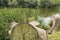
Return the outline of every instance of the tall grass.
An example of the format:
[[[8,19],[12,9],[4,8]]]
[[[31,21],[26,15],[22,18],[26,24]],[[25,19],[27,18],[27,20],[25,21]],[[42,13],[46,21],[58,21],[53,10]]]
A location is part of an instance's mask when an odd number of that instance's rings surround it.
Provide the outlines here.
[[[9,24],[13,21],[17,21],[15,22],[20,23],[29,22],[33,20],[37,20],[37,16],[45,16],[43,17],[51,15],[51,14],[55,12],[51,12],[50,10],[50,12],[47,10],[34,9],[24,8],[2,8],[4,9],[0,9],[0,40],[9,40],[8,32],[9,28]]]
[[[9,28],[9,24],[13,21],[15,21],[19,23],[23,23],[29,21],[35,20],[36,16],[37,13],[38,15],[39,11],[37,9],[33,9],[23,8],[13,8],[9,9],[7,8],[3,8],[5,9],[0,9],[0,40],[9,40],[8,32]],[[33,18],[33,16],[34,16],[34,17]]]

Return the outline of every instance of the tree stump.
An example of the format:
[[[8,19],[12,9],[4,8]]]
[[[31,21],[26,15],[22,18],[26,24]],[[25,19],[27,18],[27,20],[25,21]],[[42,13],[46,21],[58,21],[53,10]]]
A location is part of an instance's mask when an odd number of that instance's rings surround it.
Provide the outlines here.
[[[10,38],[12,40],[40,40],[39,37],[37,30],[31,25],[26,23],[22,23],[24,24],[17,24],[12,30],[12,32]]]

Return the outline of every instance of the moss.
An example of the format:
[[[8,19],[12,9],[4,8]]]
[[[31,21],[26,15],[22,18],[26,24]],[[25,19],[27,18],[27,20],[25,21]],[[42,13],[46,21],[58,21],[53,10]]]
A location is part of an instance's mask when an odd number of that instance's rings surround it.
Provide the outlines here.
[[[37,31],[37,30],[30,25],[28,24],[19,24],[17,25],[16,25],[12,32],[11,39],[12,40],[38,40],[39,38]]]

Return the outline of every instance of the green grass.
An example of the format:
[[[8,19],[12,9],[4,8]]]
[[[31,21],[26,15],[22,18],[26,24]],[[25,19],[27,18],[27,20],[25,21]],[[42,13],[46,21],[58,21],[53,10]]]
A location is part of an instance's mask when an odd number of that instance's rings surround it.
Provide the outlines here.
[[[16,21],[17,23],[23,23],[23,22],[26,22],[26,20],[31,21],[36,19],[36,16],[38,15],[39,12],[39,10],[36,9],[28,9],[28,8],[11,8],[11,9],[10,8],[3,8],[3,9],[0,9],[0,40],[9,40],[8,31],[9,30],[9,25],[12,21]],[[28,16],[28,19],[27,19]],[[36,14],[37,14],[37,15]]]
[[[37,16],[41,16],[45,17],[58,12],[55,10],[56,11],[49,10],[45,9],[47,10],[42,9],[44,10],[40,9],[42,8],[38,9],[34,9],[24,8],[2,8],[4,9],[0,9],[0,40],[9,40],[8,32],[9,28],[9,24],[13,21],[15,21],[19,23],[22,23],[27,21],[28,19],[28,23],[30,21],[37,20]]]
[[[60,35],[60,31],[58,31],[54,33],[49,35],[48,38],[49,36],[49,40],[60,40],[60,36],[58,35]]]

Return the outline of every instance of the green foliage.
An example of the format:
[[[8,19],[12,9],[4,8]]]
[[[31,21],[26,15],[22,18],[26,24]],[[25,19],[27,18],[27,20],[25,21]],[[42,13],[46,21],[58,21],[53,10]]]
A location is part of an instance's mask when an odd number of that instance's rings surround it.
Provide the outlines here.
[[[58,9],[59,5],[60,7],[59,3],[54,3],[57,1],[55,0],[56,1],[52,0],[41,0],[41,4],[40,7],[44,8],[42,9],[48,8],[46,9],[51,9],[55,10]]]
[[[48,35],[49,40],[60,40],[60,36],[58,35],[60,35],[60,31],[58,31],[54,33],[49,35],[49,37]]]
[[[38,15],[37,11],[38,12],[35,8],[35,11],[34,9],[22,8],[13,8],[9,9],[7,8],[3,8],[5,9],[0,9],[0,40],[9,40],[8,29],[9,31],[9,25],[12,21],[16,21],[18,23],[22,23],[30,21],[35,20],[35,16],[37,13]],[[34,17],[34,19],[30,20],[30,18],[31,18]],[[35,15],[34,15],[34,14],[35,14]]]
[[[57,4],[55,3],[60,4],[60,0],[53,0],[51,1],[55,4]]]
[[[40,23],[39,27],[46,30],[49,29],[49,26],[45,24],[45,22],[43,17],[40,17],[38,20]]]
[[[42,14],[40,13],[40,9],[29,9],[29,8],[3,8],[3,9],[0,9],[0,40],[9,40],[9,35],[8,35],[9,25],[12,21],[16,21],[17,23],[24,23],[24,22],[29,22],[34,20],[37,20],[37,16],[45,16],[45,17],[51,15],[53,12],[50,11],[50,14],[49,13],[46,13],[46,14],[45,13],[42,13]],[[46,28],[47,29],[46,26],[44,25],[44,23],[42,23],[42,25],[40,26],[41,27],[43,26],[43,28]],[[43,12],[42,10],[41,12]],[[44,14],[44,15],[43,14]],[[47,15],[46,14],[47,14]]]
[[[7,7],[8,5],[8,1],[6,0],[0,0],[0,6],[2,6]]]
[[[58,0],[0,0],[0,8],[1,6],[6,7],[16,7],[29,8],[41,8],[39,7],[43,8],[47,7],[48,8],[57,8],[54,6],[60,6],[60,1]]]

